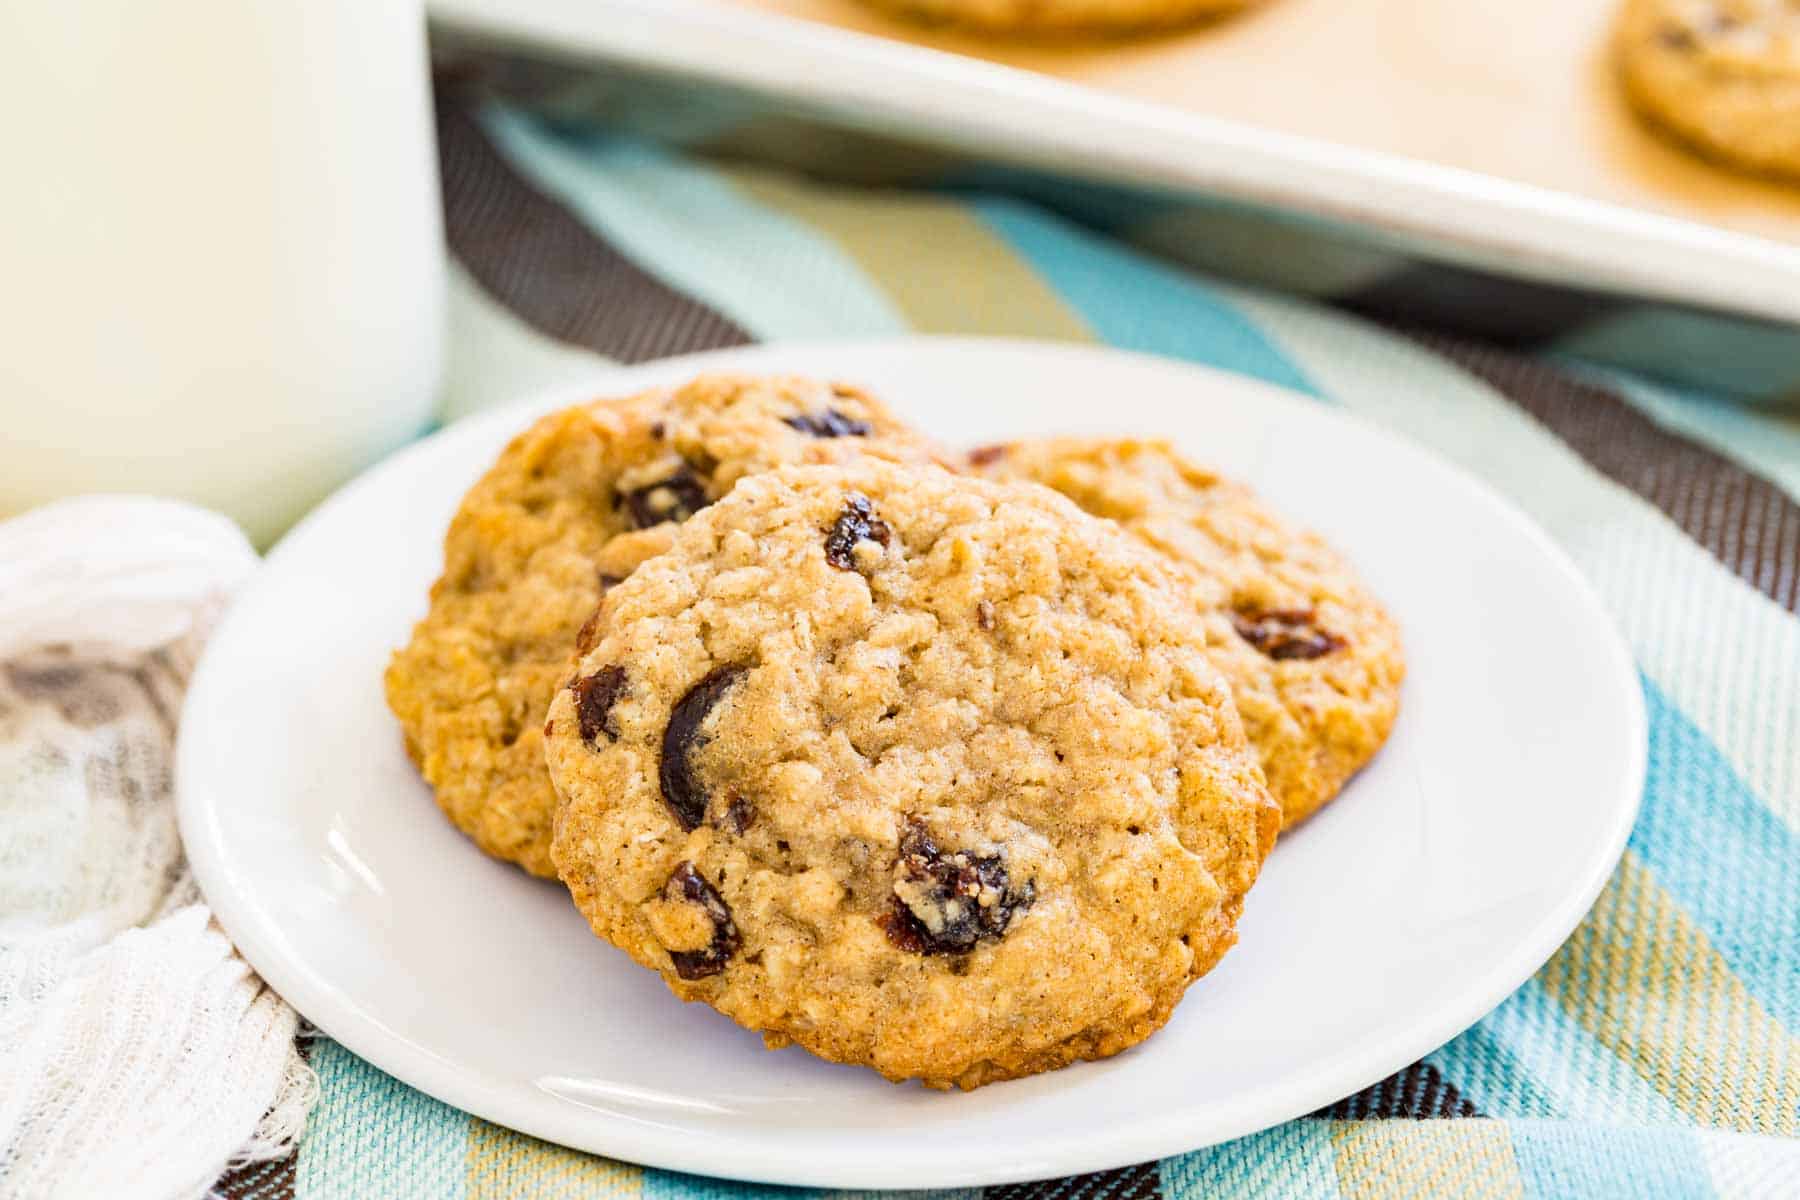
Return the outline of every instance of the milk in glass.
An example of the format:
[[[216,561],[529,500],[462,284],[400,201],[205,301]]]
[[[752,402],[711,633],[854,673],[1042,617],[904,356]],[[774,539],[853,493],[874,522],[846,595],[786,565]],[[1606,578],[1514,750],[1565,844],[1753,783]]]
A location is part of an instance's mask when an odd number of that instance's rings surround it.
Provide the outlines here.
[[[267,541],[349,475],[416,433],[431,415],[440,354],[443,296],[441,235],[422,14],[419,0],[10,0],[0,6],[0,514],[73,492],[133,491],[185,497],[230,513],[259,541]]]

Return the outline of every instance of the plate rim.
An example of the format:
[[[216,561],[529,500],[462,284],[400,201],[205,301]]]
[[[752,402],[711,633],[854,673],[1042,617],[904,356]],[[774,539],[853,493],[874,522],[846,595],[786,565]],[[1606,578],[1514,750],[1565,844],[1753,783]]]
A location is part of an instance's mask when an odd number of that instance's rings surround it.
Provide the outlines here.
[[[1585,917],[1621,858],[1639,813],[1648,763],[1648,717],[1633,660],[1615,620],[1573,560],[1532,518],[1486,481],[1413,439],[1273,384],[1209,365],[1132,351],[1027,338],[915,336],[771,343],[698,352],[625,367],[599,367],[592,377],[532,392],[528,398],[455,421],[377,462],[319,504],[272,548],[213,632],[184,697],[175,758],[178,823],[191,870],[214,914],[246,962],[305,1018],[359,1057],[421,1092],[468,1113],[549,1141],[643,1166],[746,1182],[806,1187],[896,1190],[989,1186],[1088,1173],[1181,1154],[1261,1131],[1350,1095],[1410,1064],[1475,1024],[1526,982]],[[570,1111],[552,1119],[488,1088],[479,1075],[417,1044],[356,1005],[338,1006],[310,968],[283,955],[280,928],[257,912],[256,902],[232,886],[217,813],[198,787],[188,787],[202,755],[190,716],[205,701],[217,661],[211,650],[243,611],[237,603],[258,589],[301,534],[390,472],[501,428],[519,431],[541,412],[645,381],[711,369],[775,369],[759,360],[802,360],[815,354],[862,355],[916,349],[923,343],[955,353],[1006,353],[1132,360],[1228,380],[1231,388],[1260,391],[1259,402],[1301,407],[1313,418],[1356,428],[1387,443],[1480,498],[1497,518],[1515,526],[1602,619],[1609,635],[1604,651],[1620,684],[1630,756],[1606,832],[1575,886],[1448,1005],[1404,1034],[1335,1055],[1283,1086],[1250,1090],[1228,1120],[1196,1137],[1178,1113],[1021,1155],[1006,1146],[984,1165],[908,1166],[908,1182],[896,1183],[891,1170],[869,1155],[800,1163],[782,1151],[696,1166],[691,1131]]]

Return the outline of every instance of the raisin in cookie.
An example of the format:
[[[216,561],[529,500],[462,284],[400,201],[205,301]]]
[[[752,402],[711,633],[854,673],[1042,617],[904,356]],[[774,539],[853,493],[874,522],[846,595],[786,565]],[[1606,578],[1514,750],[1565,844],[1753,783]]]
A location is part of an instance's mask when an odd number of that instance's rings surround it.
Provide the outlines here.
[[[867,0],[873,4],[914,20],[957,25],[989,32],[1021,35],[1117,34],[1166,28],[1218,16],[1243,8],[1255,0]]]
[[[1800,177],[1800,0],[1626,0],[1619,17],[1616,58],[1628,97],[1646,117],[1707,154],[1751,170]]]
[[[386,670],[387,700],[404,730],[407,748],[450,820],[487,852],[541,875],[553,875],[547,851],[555,799],[543,763],[541,727],[552,692],[564,680],[577,635],[606,586],[667,545],[674,525],[727,492],[743,475],[783,463],[834,461],[867,453],[904,457],[930,454],[929,445],[872,398],[854,389],[801,379],[723,376],[621,400],[577,406],[546,416],[511,443],[464,499],[446,535],[444,575],[432,587],[429,612]]]
[[[867,460],[842,467],[787,468],[751,479],[679,530],[672,547],[605,596],[597,640],[550,708],[546,754],[562,803],[551,855],[595,932],[660,974],[682,999],[705,1001],[777,1047],[794,1041],[826,1059],[870,1065],[887,1077],[969,1087],[1116,1053],[1146,1038],[1235,940],[1234,923],[1280,824],[1221,678],[1205,658],[1200,623],[1147,551],[1049,491]]]
[[[1187,462],[1165,442],[1128,439],[1053,438],[984,448],[971,455],[973,469],[989,477],[1037,482],[1063,493],[1089,513],[1115,520],[1137,539],[1159,551],[1182,579],[1209,626],[1209,655],[1231,684],[1238,710],[1284,815],[1284,826],[1291,826],[1323,806],[1383,745],[1397,714],[1404,664],[1397,626],[1338,554],[1316,536],[1292,529],[1243,487]]]

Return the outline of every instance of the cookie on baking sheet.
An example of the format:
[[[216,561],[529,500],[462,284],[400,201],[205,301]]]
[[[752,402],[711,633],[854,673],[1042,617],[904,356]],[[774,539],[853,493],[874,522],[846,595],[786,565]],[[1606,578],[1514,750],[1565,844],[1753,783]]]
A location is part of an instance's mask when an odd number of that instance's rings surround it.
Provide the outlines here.
[[[1800,3],[1795,0],[1625,0],[1617,28],[1617,61],[1626,92],[1638,110],[1655,123],[1707,154],[1752,171],[1800,177]]]
[[[1227,14],[1248,6],[1257,0],[865,0],[872,4],[915,20],[956,25],[995,33],[1052,35],[1081,33],[1114,34],[1165,28]]]
[[[599,637],[550,708],[546,755],[562,801],[552,852],[559,874],[597,933],[656,971],[682,999],[704,1001],[777,1046],[796,1042],[826,1059],[870,1065],[887,1077],[969,1087],[1116,1053],[1148,1037],[1235,940],[1234,923],[1280,823],[1194,614],[1144,548],[1046,490],[867,460],[842,467],[787,468],[752,478],[679,530],[670,551],[647,562],[603,600]]]
[[[1315,535],[1295,530],[1263,505],[1250,490],[1189,462],[1164,441],[1066,437],[988,446],[971,454],[971,468],[991,478],[1033,481],[1064,494],[1090,513],[1114,520],[1178,569],[1209,625],[1209,655],[1231,684],[1238,710],[1289,827],[1322,807],[1380,749],[1396,718],[1405,665],[1397,626],[1343,558]]]
[[[552,692],[565,678],[578,634],[608,584],[666,545],[674,525],[727,492],[742,475],[783,463],[833,461],[868,453],[904,457],[931,453],[928,444],[873,398],[855,389],[798,378],[715,376],[621,400],[596,402],[551,413],[513,441],[463,500],[444,541],[445,572],[431,590],[429,611],[390,662],[385,679],[388,702],[403,727],[407,748],[449,819],[489,854],[552,876],[548,847],[555,798],[543,764],[541,727]]]

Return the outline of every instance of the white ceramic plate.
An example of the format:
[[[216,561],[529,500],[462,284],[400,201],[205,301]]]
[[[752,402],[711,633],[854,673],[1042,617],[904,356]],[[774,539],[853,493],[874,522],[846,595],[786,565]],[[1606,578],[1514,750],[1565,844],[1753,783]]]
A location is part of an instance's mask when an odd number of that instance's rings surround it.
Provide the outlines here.
[[[1633,667],[1609,620],[1567,559],[1526,519],[1484,487],[1418,449],[1297,396],[1228,374],[1122,353],[1024,343],[914,339],[880,343],[768,347],[690,357],[607,375],[593,388],[467,421],[399,453],[328,501],[278,547],[220,628],[195,678],[184,715],[178,765],[182,826],[192,864],[219,917],[255,968],[309,1019],[359,1054],[427,1093],[507,1126],[586,1150],[681,1170],[788,1184],[884,1188],[989,1184],[1120,1166],[1242,1135],[1329,1103],[1416,1059],[1474,1022],[1542,963],[1582,916],[1618,858],[1636,811],[1644,770],[1645,722]],[[1403,623],[1410,663],[1402,716],[1389,747],[1336,804],[1279,844],[1246,907],[1239,944],[1150,1042],[1115,1059],[960,1094],[935,1093],[762,1044],[708,1008],[677,1004],[656,978],[592,937],[559,888],[485,858],[444,822],[405,757],[379,681],[388,652],[405,639],[440,565],[440,536],[459,497],[513,433],[544,408],[724,366],[807,371],[867,383],[930,432],[961,442],[1046,431],[1164,431],[1340,543]]]

